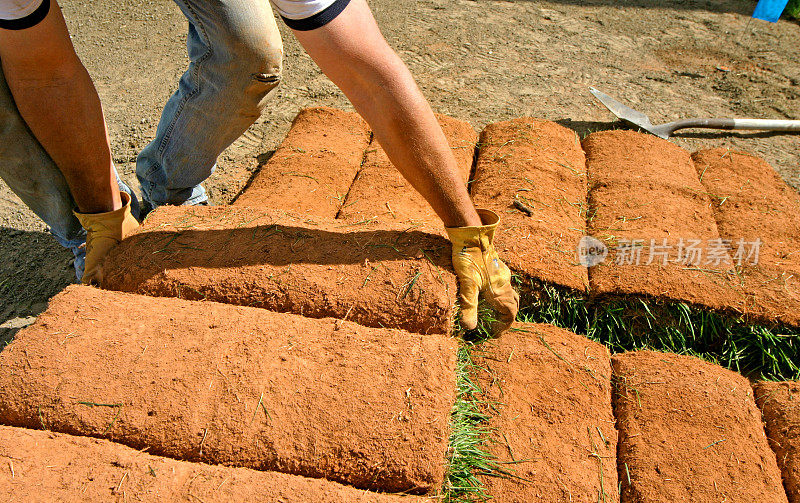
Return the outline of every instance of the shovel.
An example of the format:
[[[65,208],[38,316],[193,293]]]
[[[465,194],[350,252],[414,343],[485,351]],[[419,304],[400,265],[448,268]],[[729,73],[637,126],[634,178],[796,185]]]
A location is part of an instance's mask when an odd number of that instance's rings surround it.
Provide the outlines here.
[[[619,119],[628,122],[661,138],[666,139],[676,130],[687,128],[703,128],[733,130],[763,130],[800,132],[800,120],[747,119],[709,118],[701,118],[685,119],[654,126],[645,114],[632,109],[590,86],[590,92]]]

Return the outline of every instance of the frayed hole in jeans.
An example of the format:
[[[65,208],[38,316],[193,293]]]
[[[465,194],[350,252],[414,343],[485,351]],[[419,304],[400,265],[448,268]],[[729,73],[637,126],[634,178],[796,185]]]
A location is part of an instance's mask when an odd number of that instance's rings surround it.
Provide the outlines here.
[[[270,84],[274,83],[278,83],[280,80],[280,76],[275,74],[255,73],[257,74],[252,74],[252,78],[257,81]]]

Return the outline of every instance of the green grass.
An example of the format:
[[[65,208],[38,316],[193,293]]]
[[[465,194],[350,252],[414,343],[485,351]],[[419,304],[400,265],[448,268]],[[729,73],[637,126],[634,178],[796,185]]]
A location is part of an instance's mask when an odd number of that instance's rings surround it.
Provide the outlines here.
[[[787,16],[800,21],[800,0],[790,0],[784,12]]]
[[[549,323],[572,331],[604,344],[613,352],[648,349],[694,356],[739,372],[750,378],[772,380],[800,380],[800,329],[752,325],[743,319],[705,310],[685,303],[633,297],[593,301],[580,293],[549,286],[536,285],[522,308],[518,320],[529,322]]]
[[[477,380],[479,373],[488,371],[475,364],[474,357],[481,355],[480,345],[492,337],[491,326],[496,321],[491,310],[482,301],[479,307],[479,321],[477,329],[470,331],[463,331],[456,317],[454,333],[461,336],[457,360],[457,394],[451,417],[451,435],[449,441],[448,471],[443,490],[442,502],[447,503],[471,503],[488,501],[492,498],[486,493],[481,476],[511,476],[510,472],[500,466],[488,451],[490,432],[488,422],[498,404],[485,400],[484,393]]]
[[[457,395],[451,418],[450,452],[447,477],[443,491],[444,495],[443,501],[447,503],[476,502],[488,501],[489,497],[479,476],[497,471],[497,466],[487,450],[488,435],[487,422],[490,416],[485,402],[481,398],[483,393],[475,378],[479,370],[475,367],[472,354],[474,344],[470,342],[462,342],[458,352],[457,369]]]

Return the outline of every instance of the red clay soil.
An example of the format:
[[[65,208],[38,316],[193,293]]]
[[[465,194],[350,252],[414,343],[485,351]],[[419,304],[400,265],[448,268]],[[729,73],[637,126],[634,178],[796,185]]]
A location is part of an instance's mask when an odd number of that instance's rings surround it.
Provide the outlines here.
[[[762,411],[768,439],[771,446],[775,452],[783,477],[784,486],[790,503],[800,503],[800,382],[758,382],[753,387],[757,403]]]
[[[450,333],[452,325],[452,314],[457,289],[450,256],[450,243],[443,237],[399,224],[353,224],[338,220],[294,215],[275,210],[234,207],[162,207],[152,213],[138,232],[112,251],[105,264],[103,287],[112,289],[156,296],[211,300],[231,304],[266,308],[277,312],[291,312],[315,318],[330,317],[351,320],[367,326],[401,328],[418,333]]]
[[[615,380],[614,407],[619,432],[618,463],[623,503],[678,502],[783,503],[787,501],[774,453],[769,447],[750,383],[741,375],[693,357],[647,351],[615,355],[612,359]]]
[[[687,302],[723,310],[736,311],[742,308],[743,296],[735,285],[730,255],[716,243],[720,238],[709,200],[696,172],[689,153],[668,141],[650,135],[628,131],[615,130],[595,133],[584,139],[583,146],[587,156],[590,216],[588,224],[589,233],[606,243],[610,251],[604,263],[591,268],[589,272],[590,288],[596,294],[639,294]],[[700,260],[686,258],[692,248],[700,249]],[[632,243],[642,239],[638,264]],[[721,248],[721,255],[716,259],[714,253]]]
[[[144,453],[109,441],[34,430],[0,426],[0,500],[19,503],[48,501],[92,503],[137,501],[170,502],[235,502],[256,501],[280,503],[418,503],[429,502],[428,498],[370,493],[328,481],[284,474],[177,461]]]
[[[432,208],[419,193],[415,191],[394,166],[375,139],[367,150],[363,166],[349,193],[338,218],[354,221],[372,220],[382,222],[424,223],[443,232],[442,225]],[[473,162],[477,134],[469,123],[441,115],[436,115],[456,158],[458,168],[465,184],[468,181]]]
[[[110,439],[134,448],[177,459],[230,465],[332,480],[365,489],[389,492],[436,493],[444,480],[451,408],[455,399],[456,342],[448,336],[423,336],[393,329],[375,329],[333,319],[320,320],[248,307],[141,296],[73,285],[52,299],[48,309],[0,354],[0,424]]]
[[[502,231],[497,235],[496,246],[501,256],[511,269],[522,275],[567,287],[584,290],[588,287],[587,268],[578,263],[576,252],[579,241],[586,233],[587,188],[585,158],[578,137],[573,131],[552,122],[522,118],[488,125],[481,134],[479,155],[471,191],[474,202],[479,207],[492,209],[501,216]]]
[[[517,324],[500,338],[483,345],[483,355],[474,362],[485,370],[479,372],[479,383],[488,401],[496,403],[489,426],[492,431],[490,453],[494,455],[502,468],[511,472],[513,478],[482,477],[493,502],[500,503],[618,501],[616,454],[617,436],[611,402],[611,368],[608,350],[604,346],[568,331],[544,324]]]
[[[747,153],[718,148],[696,152],[692,157],[703,184],[710,196],[720,235],[731,243],[731,254],[737,267],[742,287],[747,297],[746,312],[758,318],[769,321],[800,326],[800,216],[800,195],[785,183],[770,165],[762,159]],[[747,255],[755,251],[755,240],[760,240],[757,257]]]
[[[371,136],[368,126],[358,114],[329,108],[309,108],[301,111],[295,119],[287,136],[271,158],[263,165],[250,184],[233,204],[239,206],[276,208],[303,214],[332,218],[336,216],[360,167]]]

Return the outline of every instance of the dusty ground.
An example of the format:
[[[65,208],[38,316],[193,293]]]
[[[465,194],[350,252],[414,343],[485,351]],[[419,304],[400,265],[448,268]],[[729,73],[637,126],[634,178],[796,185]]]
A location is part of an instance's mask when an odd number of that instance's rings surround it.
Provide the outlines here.
[[[800,24],[783,20],[776,24],[748,20],[754,4],[751,0],[677,0],[669,3],[646,0],[553,0],[547,1],[429,0],[407,1],[373,0],[371,4],[390,42],[408,64],[436,111],[471,121],[477,129],[489,122],[527,115],[559,121],[583,133],[610,127],[613,117],[593,100],[586,87],[593,85],[649,114],[654,122],[694,116],[726,116],[800,119],[800,53],[796,50]],[[139,2],[62,0],[62,4],[78,50],[97,85],[106,110],[115,158],[125,180],[134,180],[132,159],[154,134],[161,108],[185,67],[185,20],[171,0]],[[70,253],[60,250],[34,216],[4,186],[0,189],[0,344],[71,280]],[[282,138],[296,112],[309,105],[323,105],[350,108],[344,97],[316,68],[284,27],[287,62],[284,83],[265,115],[220,158],[220,170],[207,182],[212,199],[217,203],[228,202],[247,181],[261,156],[269,155]],[[800,189],[800,168],[797,161],[798,136],[757,133],[695,132],[682,133],[674,142],[691,149],[707,146],[730,145],[764,156],[793,187]]]

